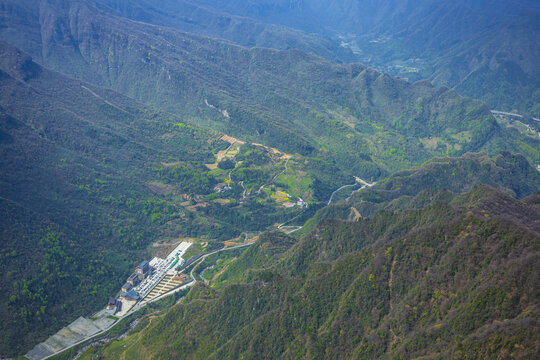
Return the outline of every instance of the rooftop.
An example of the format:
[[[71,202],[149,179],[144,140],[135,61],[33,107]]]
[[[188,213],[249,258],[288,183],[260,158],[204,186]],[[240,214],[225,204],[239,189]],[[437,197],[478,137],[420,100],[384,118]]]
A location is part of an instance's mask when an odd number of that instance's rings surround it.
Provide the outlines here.
[[[140,298],[139,294],[134,290],[133,289],[127,292],[123,292],[122,291],[121,296],[128,299],[139,300]]]
[[[125,283],[122,287],[122,289],[131,289],[132,285],[128,283]]]

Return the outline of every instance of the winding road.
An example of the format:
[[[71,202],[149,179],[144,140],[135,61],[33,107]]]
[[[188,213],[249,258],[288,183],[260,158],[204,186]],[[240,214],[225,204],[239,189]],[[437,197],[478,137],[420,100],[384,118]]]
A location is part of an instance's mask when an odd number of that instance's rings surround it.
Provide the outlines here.
[[[189,286],[193,286],[197,281],[195,276],[194,275],[194,271],[199,264],[205,259],[209,256],[215,254],[219,252],[232,250],[235,249],[250,246],[255,243],[253,242],[249,243],[247,243],[217,250],[206,254],[202,256],[196,261],[192,264],[194,265],[190,273],[190,276],[193,281],[189,284]]]
[[[197,283],[197,280],[194,273],[195,269],[208,257],[219,252],[227,251],[250,246],[256,242],[251,242],[217,250],[203,255],[192,264],[193,266],[190,272],[190,276],[192,281],[148,301],[142,301],[136,304],[123,316],[118,318],[118,320],[103,330],[89,337],[44,358],[42,360],[48,359],[64,352],[74,347],[85,343],[96,338],[97,337],[104,334],[123,320],[149,304],[162,299],[186,288],[191,287]],[[353,186],[359,183],[363,185],[361,189],[355,190],[357,191],[369,186],[369,187],[375,185],[375,183],[369,183],[355,176],[355,184],[343,185],[332,193],[328,202],[329,206],[333,199],[334,194],[347,187]],[[289,230],[283,230],[287,235],[303,228],[303,226],[290,226],[293,228]],[[301,214],[298,215],[287,221],[277,226],[277,229],[281,229],[288,223],[300,216]],[[284,170],[275,176],[273,180],[282,173],[287,170],[287,164],[289,159],[286,160]],[[229,172],[229,181],[231,181],[231,172]],[[247,240],[247,234],[243,233],[246,237]]]
[[[282,174],[287,170],[287,166],[288,164],[289,158],[287,158],[284,165],[284,169],[273,177],[271,181],[273,183],[278,176]]]
[[[354,186],[359,183],[363,185],[361,188],[354,191],[351,194],[362,189],[366,187],[370,187],[376,184],[376,182],[372,183],[369,183],[362,179],[358,177],[355,177],[355,183],[347,185],[344,185],[339,188],[332,193],[329,200],[328,201],[327,205],[330,205],[333,199],[334,195],[335,194],[341,190],[347,187],[351,187]],[[346,199],[347,201],[350,197],[350,196]]]
[[[523,115],[515,113],[506,112],[495,110],[491,110],[491,113],[495,115],[501,115],[512,116],[516,117],[523,118]],[[534,120],[538,122],[540,122],[540,119],[532,117],[532,120]]]

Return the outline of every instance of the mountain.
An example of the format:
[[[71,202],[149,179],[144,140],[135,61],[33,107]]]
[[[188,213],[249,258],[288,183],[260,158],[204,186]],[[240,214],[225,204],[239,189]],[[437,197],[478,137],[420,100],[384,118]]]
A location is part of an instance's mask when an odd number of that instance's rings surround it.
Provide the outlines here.
[[[24,352],[77,317],[99,309],[107,297],[115,294],[132,266],[157,251],[149,244],[157,242],[168,244],[184,236],[196,242],[192,252],[214,249],[244,233],[254,234],[294,218],[303,222],[326,200],[329,192],[351,179],[329,161],[287,154],[264,146],[224,141],[224,134],[198,128],[184,123],[175,115],[155,110],[113,91],[67,77],[37,64],[29,55],[6,43],[0,42],[0,202],[1,266],[0,288],[5,295],[1,300],[0,353],[10,356]],[[311,207],[303,211],[286,207],[274,199],[278,190],[309,201]],[[233,166],[224,171],[216,157],[219,151]],[[217,194],[214,188],[228,178],[230,191]]]
[[[92,83],[110,88],[147,104],[181,116],[185,122],[208,127],[239,137],[294,153],[335,161],[341,168],[364,178],[378,178],[396,170],[420,163],[433,156],[457,155],[470,151],[486,150],[490,153],[502,149],[523,153],[534,163],[538,162],[537,139],[519,139],[498,126],[486,107],[482,103],[461,97],[454,91],[447,88],[434,88],[427,82],[410,83],[382,74],[358,64],[337,64],[296,50],[282,51],[259,48],[244,48],[223,41],[132,21],[100,10],[100,6],[90,1],[43,0],[35,7],[36,1],[1,0],[4,7],[0,36],[28,52],[39,62],[56,70]]]
[[[333,47],[321,36],[227,14],[204,3],[89,0],[0,0],[0,235],[0,289],[5,295],[0,301],[0,354],[10,356],[20,354],[80,315],[99,309],[107,297],[114,294],[132,266],[182,238],[195,242],[191,254],[207,252],[259,236],[261,240],[237,260],[232,256],[205,274],[214,288],[198,286],[186,297],[194,303],[220,298],[240,282],[252,293],[237,293],[252,301],[257,291],[280,277],[292,280],[279,289],[277,315],[297,306],[295,291],[309,281],[339,262],[342,256],[357,256],[358,264],[379,269],[368,255],[353,254],[369,245],[376,254],[383,250],[377,236],[348,242],[356,234],[375,234],[394,242],[394,234],[413,235],[425,225],[452,238],[454,220],[465,226],[470,216],[475,216],[473,239],[495,243],[509,241],[534,255],[536,196],[539,174],[526,163],[540,163],[539,139],[499,125],[485,105],[446,87],[434,87],[427,81],[407,82],[358,64],[335,63],[318,55],[330,57]],[[321,349],[310,347],[315,323],[322,334],[341,334],[331,327],[344,316],[331,298],[311,304],[310,313],[298,313],[284,320],[299,323],[289,334],[299,355],[306,349],[319,358]],[[234,335],[238,328],[201,328],[220,313],[207,311],[194,319],[192,333],[207,334],[194,356],[208,357],[225,336]],[[378,182],[370,192],[356,192],[348,201],[323,209],[305,228],[301,240],[277,233],[261,235],[264,231],[303,223],[326,203],[349,197],[355,177]],[[526,296],[524,307],[535,297],[520,282],[515,291]],[[390,324],[372,319],[372,330],[381,335]],[[222,308],[232,321],[247,308]],[[441,243],[436,253],[452,252],[455,243]],[[441,156],[457,156],[480,150],[494,156],[467,154],[463,158],[445,159]],[[254,29],[255,41],[241,35],[243,28]],[[163,347],[163,358],[178,350],[173,340],[171,348]],[[495,257],[503,270],[512,265],[506,258]],[[316,310],[322,306],[335,312],[337,319]],[[280,4],[294,12],[303,2]],[[465,276],[475,276],[489,269],[469,269]],[[307,209],[295,207],[297,198],[309,202]],[[362,353],[367,357],[383,352],[379,347]],[[459,336],[469,336],[471,328],[455,330]],[[224,357],[237,357],[223,344]],[[280,50],[250,46],[257,45],[284,47]],[[515,319],[513,312],[503,312],[504,319]],[[165,327],[160,335],[177,337]],[[206,344],[215,329],[218,340]],[[278,355],[281,344],[266,354]],[[225,30],[229,40],[215,38]],[[426,257],[436,250],[421,248]],[[327,234],[320,244],[317,231]],[[521,263],[521,252],[510,259]],[[429,237],[420,236],[420,244],[429,242]],[[147,344],[161,344],[150,336]],[[494,217],[495,223],[477,224]],[[413,249],[400,248],[408,257]],[[346,279],[340,291],[350,289]],[[300,314],[309,323],[296,322]],[[225,25],[213,26],[219,17]],[[501,319],[490,313],[486,320]],[[335,248],[325,247],[332,242],[340,245]],[[193,346],[190,339],[180,347]],[[261,9],[271,15],[273,7]],[[242,341],[250,339],[237,331]]]
[[[320,34],[308,33],[288,27],[258,21],[252,18],[230,15],[215,8],[201,6],[198,2],[184,1],[166,1],[154,2],[146,0],[129,1],[125,0],[99,0],[98,3],[103,4],[106,11],[116,10],[121,16],[138,21],[156,25],[169,27],[184,31],[228,40],[243,46],[282,49],[296,49],[315,54],[337,62],[353,62],[356,58],[351,50],[340,46],[331,39]]]
[[[146,183],[155,179],[155,168],[174,157],[176,161],[213,159],[214,145],[219,142],[217,135],[205,131],[172,126],[163,120],[169,118],[132,100],[105,89],[63,76],[38,65],[26,54],[6,43],[0,41],[0,214],[1,240],[0,289],[4,295],[1,300],[0,349],[1,354],[15,354],[27,349],[38,340],[80,315],[98,307],[108,295],[115,293],[129,269],[156,237],[178,232],[178,206],[151,192]]]
[[[67,77],[39,65],[27,54],[4,42],[0,42],[0,202],[1,266],[0,288],[5,295],[1,300],[0,353],[10,356],[21,353],[77,317],[100,308],[107,297],[116,293],[132,266],[156,251],[150,244],[154,242],[169,243],[185,236],[196,242],[194,253],[203,251],[203,241],[207,250],[224,246],[223,241],[236,238],[242,233],[257,233],[293,218],[306,220],[327,198],[327,192],[351,179],[328,161],[291,155],[260,145],[226,142],[222,133],[200,129],[182,122],[177,116],[155,110],[113,91]],[[310,207],[304,211],[288,208],[272,198],[278,190],[310,201]],[[233,167],[223,171],[215,157],[219,151]],[[218,193],[213,189],[227,177],[230,192]],[[234,156],[226,155],[231,148]]]
[[[434,201],[435,197],[445,195],[447,191],[458,193],[470,191],[479,184],[486,184],[519,199],[538,191],[540,187],[540,173],[529,165],[525,158],[520,155],[513,155],[507,152],[502,152],[491,158],[483,153],[470,153],[458,158],[433,158],[420,166],[398,172],[370,187],[346,193],[349,197],[345,200],[319,210],[312,219],[307,222],[302,231],[308,232],[314,229],[316,225],[329,218],[348,220],[371,216],[383,210],[396,211],[405,208],[415,208],[425,206],[426,203]]]
[[[239,0],[235,1],[205,0],[200,3],[206,7],[236,15],[333,37],[345,47],[349,47],[360,57],[362,62],[394,75],[398,75],[413,80],[429,78],[437,85],[454,87],[463,94],[484,100],[490,107],[500,109],[517,109],[522,112],[538,115],[540,76],[537,65],[540,52],[538,45],[540,8],[536,2],[528,0],[512,1],[443,1],[425,0],[419,1],[397,0],[373,1],[368,0],[358,1],[345,0],[329,1],[266,0],[262,1]]]
[[[144,354],[145,358],[207,359],[237,358],[280,359],[305,358],[329,359],[346,358],[443,358],[447,359],[507,357],[524,359],[538,357],[538,266],[540,230],[537,220],[540,214],[538,187],[530,187],[537,192],[520,200],[489,185],[477,185],[460,193],[427,190],[414,196],[404,195],[403,203],[416,205],[382,210],[371,216],[353,221],[329,219],[321,223],[311,232],[297,241],[276,233],[267,233],[210,283],[226,279],[219,290],[198,283],[183,302],[161,316],[145,319],[126,337],[89,350],[104,359],[128,357],[132,354]],[[427,165],[426,176],[442,176],[444,181],[451,181],[453,175],[437,173],[437,166]],[[460,158],[463,166],[483,165],[482,156]],[[532,168],[518,166],[516,175],[530,176]],[[403,178],[403,184],[414,188],[416,177]],[[504,180],[493,176],[494,184],[504,188]]]

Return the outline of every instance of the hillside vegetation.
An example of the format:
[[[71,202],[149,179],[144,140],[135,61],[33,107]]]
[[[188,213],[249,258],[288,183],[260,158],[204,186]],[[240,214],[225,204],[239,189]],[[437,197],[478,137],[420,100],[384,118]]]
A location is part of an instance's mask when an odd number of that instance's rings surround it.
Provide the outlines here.
[[[185,161],[212,159],[216,135],[200,129],[172,127],[163,114],[154,112],[133,101],[109,91],[63,77],[34,63],[29,56],[6,44],[0,43],[0,199],[2,247],[0,253],[1,282],[0,287],[4,295],[1,300],[0,351],[5,354],[19,352],[78,314],[84,314],[116,291],[124,277],[149,243],[159,235],[177,233],[176,227],[165,224],[177,216],[178,206],[153,194],[144,183],[152,178],[153,166],[172,157]]]
[[[203,251],[200,243],[206,243],[209,249],[223,247],[226,240],[238,241],[286,222],[291,225],[304,223],[325,202],[335,188],[352,181],[352,177],[328,160],[296,154],[292,155],[260,144],[245,143],[217,132],[205,130],[183,123],[177,116],[154,110],[110,90],[69,78],[40,66],[30,56],[6,43],[0,43],[0,166],[1,238],[2,279],[0,286],[6,295],[2,301],[1,352],[8,355],[22,352],[76,318],[100,308],[108,296],[114,295],[132,267],[153,250],[151,243],[169,243],[185,236],[196,242],[195,253]],[[306,209],[295,205],[299,198],[310,204]]]
[[[247,231],[254,233],[274,228],[275,224],[295,218],[303,222],[327,199],[332,189],[351,179],[328,161],[298,155],[286,157],[277,150],[258,145],[236,143],[234,156],[231,144],[223,140],[223,134],[194,127],[181,122],[176,116],[153,110],[114,92],[63,76],[40,66],[26,54],[10,45],[0,42],[0,158],[1,265],[2,315],[0,351],[5,354],[17,354],[76,318],[102,306],[107,297],[115,294],[132,267],[148,254],[147,249],[153,241],[169,242],[181,236],[200,238],[215,248]],[[311,204],[308,209],[285,207],[285,201],[292,205],[301,197]],[[219,152],[225,152],[226,157],[211,169]],[[218,166],[227,161],[232,165],[224,170]],[[216,188],[224,188],[227,179],[228,191],[217,192]],[[287,192],[287,198],[277,198],[279,192]],[[304,175],[301,183],[296,172]]]
[[[54,69],[95,84],[109,87],[123,94],[178,115],[186,122],[219,130],[237,137],[269,145],[287,152],[330,159],[340,167],[366,179],[376,179],[398,169],[421,163],[433,156],[459,155],[467,151],[485,150],[490,153],[502,149],[525,154],[531,162],[538,162],[538,139],[524,138],[498,126],[486,106],[479,102],[461,97],[454,91],[447,88],[435,88],[425,82],[411,84],[377,72],[358,64],[339,65],[296,50],[282,51],[259,48],[246,49],[230,43],[133,21],[101,10],[90,1],[41,1],[37,7],[32,0],[17,1],[2,0],[6,9],[2,14],[5,27],[1,29],[0,36],[28,52],[38,61]]]
[[[487,184],[519,199],[537,191],[540,187],[540,173],[531,167],[521,155],[513,155],[506,152],[502,152],[492,158],[482,153],[470,153],[458,158],[433,158],[420,166],[398,172],[370,187],[354,192],[346,201],[326,207],[318,211],[313,218],[308,221],[302,232],[313,230],[315,226],[323,220],[328,218],[351,219],[371,216],[382,210],[398,210],[404,208],[421,207],[439,197],[446,202],[446,192],[459,193],[470,190],[480,184]]]
[[[452,356],[496,346],[528,356],[536,325],[536,270],[539,173],[534,169],[540,162],[540,140],[523,129],[499,125],[484,102],[460,96],[454,89],[432,86],[428,81],[408,82],[357,63],[336,63],[324,58],[347,60],[348,49],[337,49],[327,37],[226,13],[242,3],[270,16],[277,8],[269,1],[232,1],[220,10],[205,2],[133,0],[0,0],[0,292],[0,355],[17,357],[79,316],[101,309],[139,260],[148,259],[180,241],[193,241],[189,256],[259,239],[249,250],[211,257],[195,273],[209,285],[197,285],[170,314],[146,320],[128,340],[106,348],[102,356],[135,358],[144,350],[149,357],[227,358],[252,357],[307,357]],[[282,1],[276,10],[295,13],[289,5],[305,6],[306,2]],[[365,181],[377,183],[373,188],[356,191]],[[244,37],[243,29],[253,29],[253,39]],[[481,254],[488,254],[490,260],[480,265]],[[225,40],[211,37],[224,31]],[[294,238],[279,232],[297,231]],[[491,83],[491,72],[481,79]],[[384,1],[386,10],[395,2]]]
[[[406,199],[410,205],[393,210],[384,210],[358,221],[326,220],[292,246],[293,241],[275,233],[267,233],[222,274],[229,284],[218,290],[198,284],[183,302],[123,339],[96,350],[102,358],[115,358],[144,353],[146,358],[206,359],[240,358],[249,359],[336,358],[415,358],[420,357],[450,359],[503,357],[508,358],[533,358],[538,356],[538,266],[540,230],[538,223],[540,212],[538,192],[519,200],[489,185],[477,185],[460,193],[446,191],[422,192]],[[478,159],[462,158],[462,166],[482,163]],[[516,175],[525,175],[531,168],[517,170]],[[504,181],[494,180],[494,185],[502,186]]]

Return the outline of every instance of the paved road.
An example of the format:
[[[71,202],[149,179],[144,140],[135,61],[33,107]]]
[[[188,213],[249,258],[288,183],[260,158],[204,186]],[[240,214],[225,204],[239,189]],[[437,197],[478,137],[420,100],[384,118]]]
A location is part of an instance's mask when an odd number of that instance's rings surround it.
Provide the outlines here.
[[[332,193],[328,201],[327,205],[330,205],[333,199],[333,196],[338,192],[343,189],[347,187],[351,187],[356,185],[357,183],[356,178],[355,181],[353,184],[345,185],[342,186],[333,192]]]
[[[192,286],[196,284],[197,280],[194,276],[193,271],[195,269],[196,265],[195,265],[192,270],[190,274],[192,281],[178,288],[172,290],[153,299],[149,301],[142,301],[138,303],[123,316],[118,318],[118,320],[103,330],[93,335],[70,346],[46,357],[41,360],[48,359],[55,356],[60,354],[76,346],[80,345],[101,335],[102,335],[118,324],[122,320],[130,316],[147,305],[163,298],[171,295],[180,290],[185,289]],[[226,251],[249,246],[255,242],[250,242],[252,243],[248,243],[226,248],[214,251],[210,253],[204,255],[193,264],[197,264],[207,257],[214,254],[222,251]]]
[[[358,177],[355,177],[355,183],[348,185],[344,185],[339,188],[332,193],[329,200],[328,201],[327,205],[330,205],[333,199],[334,194],[347,187],[351,187],[354,186],[359,183],[363,185],[365,185],[361,188],[367,187],[365,186],[370,187],[376,184],[375,182],[373,183],[369,183],[362,179]]]
[[[293,228],[288,230],[284,230],[285,235],[286,234],[290,234],[299,230],[303,228],[303,226],[292,226]]]
[[[515,113],[506,112],[494,110],[491,110],[491,113],[497,115],[503,115],[512,116],[516,117],[523,118],[523,115],[522,115]],[[533,120],[540,122],[540,119],[532,117]]]
[[[231,250],[252,245],[255,242],[250,242],[252,243],[248,243],[234,246],[214,251],[204,255],[192,264],[194,265],[190,273],[190,276],[193,280],[190,286],[194,285],[197,281],[194,275],[194,271],[197,266],[207,257],[214,254],[219,252]]]

